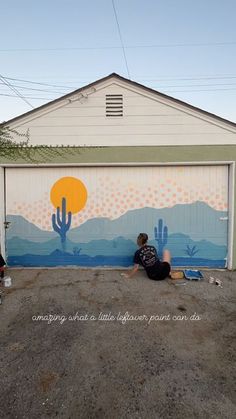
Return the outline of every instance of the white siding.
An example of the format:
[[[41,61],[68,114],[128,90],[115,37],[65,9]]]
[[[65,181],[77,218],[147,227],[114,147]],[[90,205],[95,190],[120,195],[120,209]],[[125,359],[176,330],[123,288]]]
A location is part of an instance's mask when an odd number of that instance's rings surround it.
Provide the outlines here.
[[[83,97],[79,93],[71,96],[72,101],[64,99],[17,121],[10,126],[19,132],[24,133],[29,130],[31,144],[70,145],[82,146],[86,145],[91,146],[95,145],[108,146],[167,145],[236,144],[236,131],[232,126],[184,106],[156,94],[149,93],[143,89],[134,87],[127,82],[118,82],[114,79],[99,83],[95,88],[86,89],[87,98]],[[124,117],[106,117],[105,94],[123,94]]]

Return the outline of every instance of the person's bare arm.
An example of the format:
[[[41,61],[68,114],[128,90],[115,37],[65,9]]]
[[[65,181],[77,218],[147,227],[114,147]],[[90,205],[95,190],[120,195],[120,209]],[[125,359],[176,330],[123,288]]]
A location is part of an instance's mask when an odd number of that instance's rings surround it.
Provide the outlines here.
[[[139,264],[135,264],[132,270],[128,273],[122,273],[121,275],[125,277],[126,278],[130,278],[137,272],[139,268]]]

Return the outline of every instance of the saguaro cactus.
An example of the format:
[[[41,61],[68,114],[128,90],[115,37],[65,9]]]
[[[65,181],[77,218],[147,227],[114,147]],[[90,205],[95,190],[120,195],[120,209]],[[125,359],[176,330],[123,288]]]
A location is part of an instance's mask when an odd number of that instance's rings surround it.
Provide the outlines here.
[[[166,225],[163,229],[163,221],[164,220],[160,219],[158,221],[158,228],[156,227],[154,227],[154,233],[156,242],[157,240],[158,246],[158,253],[161,258],[163,254],[163,250],[167,243],[168,239],[168,228]]]
[[[71,226],[72,214],[71,212],[68,212],[68,220],[66,221],[67,214],[66,209],[66,198],[62,197],[62,209],[60,212],[60,207],[57,207],[57,209],[56,214],[52,214],[52,224],[54,231],[58,233],[60,235],[63,253],[66,249],[66,234],[70,227]],[[60,213],[61,211],[61,215],[60,217]]]

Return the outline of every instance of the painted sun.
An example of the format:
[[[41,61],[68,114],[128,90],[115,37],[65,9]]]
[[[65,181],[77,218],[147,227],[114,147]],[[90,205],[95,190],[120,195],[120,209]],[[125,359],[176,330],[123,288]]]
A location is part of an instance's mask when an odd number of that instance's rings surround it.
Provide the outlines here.
[[[54,207],[57,208],[59,207],[61,210],[62,202],[62,198],[66,198],[66,203],[67,211],[69,211],[73,214],[77,213],[82,210],[85,206],[87,201],[87,196],[88,196],[86,187],[82,181],[74,177],[63,177],[54,183],[51,189],[50,195],[50,199]]]

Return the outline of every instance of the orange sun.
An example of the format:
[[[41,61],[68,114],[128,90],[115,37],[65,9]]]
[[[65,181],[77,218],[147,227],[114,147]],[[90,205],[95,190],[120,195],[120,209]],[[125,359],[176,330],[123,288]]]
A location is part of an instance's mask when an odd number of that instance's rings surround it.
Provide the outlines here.
[[[62,198],[66,198],[66,210],[71,212],[73,214],[78,212],[83,209],[86,203],[87,199],[87,190],[85,186],[82,181],[76,178],[72,177],[64,177],[55,182],[51,189],[50,196],[51,201],[54,207],[62,209]]]

